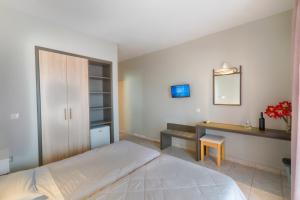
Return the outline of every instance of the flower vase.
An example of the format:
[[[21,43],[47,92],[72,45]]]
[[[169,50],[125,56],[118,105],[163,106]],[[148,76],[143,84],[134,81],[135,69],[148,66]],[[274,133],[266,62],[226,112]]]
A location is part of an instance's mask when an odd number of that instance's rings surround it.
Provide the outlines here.
[[[291,131],[291,117],[287,117],[286,119],[283,120],[286,122],[286,130],[289,134]]]

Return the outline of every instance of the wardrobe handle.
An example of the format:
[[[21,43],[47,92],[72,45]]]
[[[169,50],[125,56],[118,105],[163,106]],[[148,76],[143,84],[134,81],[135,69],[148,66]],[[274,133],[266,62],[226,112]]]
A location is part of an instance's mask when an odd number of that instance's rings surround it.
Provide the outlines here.
[[[67,119],[67,109],[65,108],[64,111],[64,115],[66,121]]]
[[[71,120],[72,118],[72,108],[70,108],[69,112],[69,116]]]

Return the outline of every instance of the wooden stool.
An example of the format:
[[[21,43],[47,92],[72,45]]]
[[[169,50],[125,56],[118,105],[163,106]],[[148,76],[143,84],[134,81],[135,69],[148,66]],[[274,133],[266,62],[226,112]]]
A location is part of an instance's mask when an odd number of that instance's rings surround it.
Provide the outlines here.
[[[204,148],[205,146],[206,154],[208,157],[209,155],[209,147],[216,148],[217,150],[217,166],[220,167],[221,165],[221,158],[223,161],[225,156],[224,153],[224,137],[220,136],[212,135],[205,134],[207,135],[205,135],[199,139],[201,142],[201,160],[204,160]]]

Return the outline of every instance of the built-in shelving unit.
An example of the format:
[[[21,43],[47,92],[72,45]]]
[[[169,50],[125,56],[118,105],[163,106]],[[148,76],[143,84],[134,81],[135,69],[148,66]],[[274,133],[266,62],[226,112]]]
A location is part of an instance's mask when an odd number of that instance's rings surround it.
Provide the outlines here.
[[[90,91],[90,94],[111,94],[111,92],[103,91]]]
[[[91,122],[91,128],[98,127],[104,125],[108,125],[112,123],[111,121],[99,120],[100,121],[95,121]]]
[[[99,110],[110,109],[113,107],[106,107],[96,106],[94,107],[90,107],[91,110]]]
[[[110,80],[111,78],[110,77],[98,76],[89,76],[89,79],[102,80]]]
[[[93,61],[89,61],[89,90],[90,106],[89,111],[90,109],[90,128],[100,127],[105,125],[109,125],[111,132],[110,136],[111,144],[114,140],[113,135],[113,115],[112,110],[113,112],[112,101],[112,75],[111,64],[109,64]]]

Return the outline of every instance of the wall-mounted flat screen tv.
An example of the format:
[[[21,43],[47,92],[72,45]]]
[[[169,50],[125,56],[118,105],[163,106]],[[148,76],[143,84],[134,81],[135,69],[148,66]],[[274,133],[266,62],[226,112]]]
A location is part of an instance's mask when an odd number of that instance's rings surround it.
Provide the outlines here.
[[[190,97],[190,88],[189,84],[183,84],[181,85],[175,85],[171,86],[171,94],[172,98],[179,98]]]

